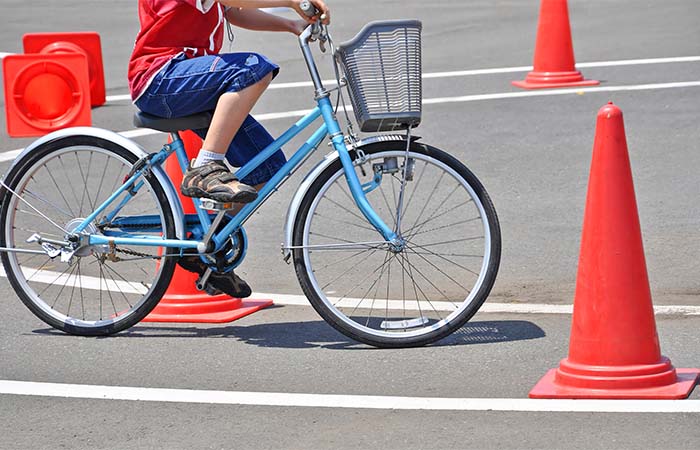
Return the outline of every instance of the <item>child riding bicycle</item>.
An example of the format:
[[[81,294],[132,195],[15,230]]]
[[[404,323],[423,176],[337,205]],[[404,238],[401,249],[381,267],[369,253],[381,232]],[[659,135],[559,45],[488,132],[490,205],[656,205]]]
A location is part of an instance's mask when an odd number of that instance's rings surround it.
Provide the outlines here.
[[[259,31],[285,31],[299,35],[309,23],[320,20],[320,14],[325,14],[324,21],[329,22],[330,12],[323,0],[310,0],[320,13],[310,18],[305,15],[300,6],[303,0],[138,0],[140,27],[128,68],[129,85],[133,102],[141,111],[155,116],[169,118],[185,116],[206,111],[214,111],[209,128],[192,130],[204,139],[202,147],[184,174],[181,189],[183,195],[191,197],[206,197],[222,202],[249,203],[257,198],[257,192],[287,160],[281,150],[240,181],[231,173],[224,160],[237,167],[243,166],[274,140],[269,133],[249,113],[280,68],[264,56],[256,53],[220,53],[226,24]],[[207,282],[215,289],[206,291],[242,298],[251,295],[251,288],[232,271],[228,273],[212,273]],[[208,268],[198,255],[182,257],[178,263],[187,270],[203,275]],[[258,8],[287,7],[295,10],[302,19],[293,20],[273,15]]]

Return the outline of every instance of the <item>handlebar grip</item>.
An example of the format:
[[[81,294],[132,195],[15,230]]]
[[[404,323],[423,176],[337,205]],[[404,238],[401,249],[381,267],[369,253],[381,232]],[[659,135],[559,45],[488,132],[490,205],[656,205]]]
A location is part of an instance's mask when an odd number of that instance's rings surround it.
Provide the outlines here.
[[[311,1],[307,0],[303,0],[300,4],[300,8],[304,13],[307,17],[312,17],[319,14],[320,12]]]

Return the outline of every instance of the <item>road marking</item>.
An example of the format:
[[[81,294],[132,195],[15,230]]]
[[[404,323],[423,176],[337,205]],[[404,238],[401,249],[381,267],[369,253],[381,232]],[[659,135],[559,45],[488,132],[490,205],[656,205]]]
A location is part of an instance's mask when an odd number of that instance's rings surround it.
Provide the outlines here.
[[[581,400],[502,398],[453,398],[316,394],[175,389],[49,383],[0,380],[0,394],[68,398],[156,402],[292,407],[407,410],[467,411],[551,412],[663,413],[700,413],[700,400]]]
[[[590,68],[638,65],[663,64],[689,62],[696,62],[700,61],[700,56],[688,56],[686,57],[677,57],[659,58],[639,59],[577,63],[575,68]],[[478,69],[424,73],[422,79],[433,79],[485,75],[527,72],[532,70],[533,66],[518,66],[514,67]],[[312,81],[298,81],[300,82],[273,83],[266,89],[271,90],[307,87],[313,87]],[[131,95],[116,95],[112,96],[107,96],[107,102],[131,101]],[[337,84],[335,79],[326,79],[321,82],[326,86],[331,86]]]
[[[130,94],[125,94],[121,95],[116,95],[106,96],[106,102],[108,103],[112,102],[127,101],[131,101],[132,99]]]
[[[530,303],[494,303],[486,302],[479,309],[479,313],[504,313],[527,314],[572,314],[573,310],[573,305]],[[278,305],[299,306],[309,306],[309,301],[304,295],[298,295],[254,292],[250,298],[271,299]],[[700,315],[700,306],[686,305],[655,305],[654,310],[656,315],[678,315],[691,316]],[[454,307],[449,302],[432,302],[436,309],[443,311],[453,311]],[[391,300],[389,304],[389,309],[401,309],[402,300],[395,301]],[[385,307],[385,303],[382,301],[375,302],[375,307],[381,309]],[[348,299],[347,303],[351,306],[355,306],[354,299]],[[381,303],[381,307],[377,306]]]
[[[532,97],[564,95],[579,95],[589,93],[616,92],[681,88],[700,87],[700,81],[691,81],[687,82],[661,83],[651,84],[606,86],[598,87],[542,90],[507,92],[502,93],[469,95],[465,96],[424,99],[422,104],[427,105],[451,103],[459,103],[477,101]],[[302,117],[310,112],[310,109],[273,113],[256,114],[255,118],[259,121],[264,121],[288,118],[295,118]],[[162,134],[160,131],[147,129],[139,129],[119,132],[123,136],[131,138]],[[14,160],[24,149],[0,152],[0,162]]]
[[[48,284],[63,284],[67,287],[78,287],[91,290],[105,290],[133,294],[145,294],[148,288],[133,282],[101,280],[96,277],[83,275],[79,277],[70,277],[54,271],[46,270],[36,271],[26,267],[23,271],[25,277],[31,278],[33,282]],[[563,304],[515,303],[491,303],[487,302],[480,307],[479,313],[543,314],[572,314],[574,306]],[[403,310],[405,305],[410,310],[419,311],[416,302],[405,302],[401,300],[391,300],[387,302],[383,300],[354,299],[350,298],[343,299],[331,298],[332,302],[338,306],[355,308],[359,303],[365,303],[359,307],[395,310]],[[303,295],[254,292],[250,298],[265,299],[272,299],[276,305],[295,306],[310,306],[308,299]],[[656,315],[670,315],[691,316],[700,315],[700,306],[686,305],[655,305],[654,310]],[[430,306],[436,310],[443,311],[452,311],[456,309],[454,304],[442,301],[433,301]],[[0,267],[0,276],[7,277],[4,269]]]
[[[455,103],[476,101],[530,97],[549,96],[577,94],[609,92],[616,92],[681,88],[694,87],[700,87],[700,81],[690,81],[688,82],[658,83],[652,84],[609,86],[604,86],[585,88],[572,88],[552,90],[541,90],[510,92],[490,94],[483,94],[454,97],[447,97],[428,99],[423,99],[423,104],[434,104]]]

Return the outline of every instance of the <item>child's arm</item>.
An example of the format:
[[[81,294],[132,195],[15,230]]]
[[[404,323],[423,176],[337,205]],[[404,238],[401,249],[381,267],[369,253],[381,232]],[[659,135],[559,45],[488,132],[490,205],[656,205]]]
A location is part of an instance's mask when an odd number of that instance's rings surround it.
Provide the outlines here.
[[[286,31],[298,35],[305,29],[308,24],[306,20],[301,19],[293,20],[267,13],[257,9],[238,9],[234,7],[227,11],[226,17],[229,22],[234,25],[242,28],[259,31]]]
[[[302,0],[216,0],[221,4],[228,7],[235,11],[236,9],[243,10],[253,10],[258,8],[287,7],[294,9],[303,19],[310,21],[315,21],[317,17],[310,19],[306,17],[300,6]],[[310,0],[320,12],[320,15],[324,15],[324,23],[330,23],[330,11],[323,0]],[[261,19],[265,24],[269,19]],[[262,29],[257,27],[251,29]]]

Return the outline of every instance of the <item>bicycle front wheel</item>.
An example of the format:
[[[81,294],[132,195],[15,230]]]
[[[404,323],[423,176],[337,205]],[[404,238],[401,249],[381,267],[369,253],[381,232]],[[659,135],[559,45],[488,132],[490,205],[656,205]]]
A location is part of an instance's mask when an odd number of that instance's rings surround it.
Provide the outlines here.
[[[342,333],[358,341],[379,347],[407,347],[424,345],[442,338],[459,328],[475,314],[490,292],[499,267],[501,243],[498,219],[492,203],[481,183],[461,162],[439,149],[413,142],[406,157],[406,141],[378,142],[363,148],[366,161],[359,166],[354,151],[355,169],[373,208],[386,223],[395,229],[405,243],[401,249],[390,246],[363,216],[352,199],[340,161],[336,161],[318,175],[302,201],[293,234],[293,252],[296,272],[303,290],[313,306],[324,319]]]
[[[71,136],[44,143],[15,164],[5,180],[6,187],[0,211],[0,247],[35,253],[3,252],[1,257],[6,276],[23,303],[39,318],[53,327],[75,335],[108,335],[125,329],[137,323],[155,307],[169,284],[175,265],[172,248],[159,252],[155,247],[137,246],[82,245],[67,262],[58,251],[61,242],[124,182],[138,157],[114,142],[90,136]],[[85,229],[84,233],[108,236],[151,236],[175,238],[175,226],[163,188],[153,174],[146,172]]]

